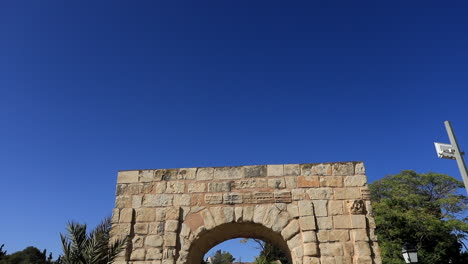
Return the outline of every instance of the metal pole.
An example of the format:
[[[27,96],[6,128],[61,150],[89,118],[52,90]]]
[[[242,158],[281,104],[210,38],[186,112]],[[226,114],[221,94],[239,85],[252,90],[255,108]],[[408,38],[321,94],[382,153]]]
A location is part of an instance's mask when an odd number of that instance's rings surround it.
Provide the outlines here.
[[[468,193],[468,178],[466,165],[459,147],[455,136],[452,129],[451,125],[449,121],[445,121],[444,123],[450,140],[450,143],[455,150],[455,151],[454,155],[458,165],[462,178],[464,182],[467,193]]]

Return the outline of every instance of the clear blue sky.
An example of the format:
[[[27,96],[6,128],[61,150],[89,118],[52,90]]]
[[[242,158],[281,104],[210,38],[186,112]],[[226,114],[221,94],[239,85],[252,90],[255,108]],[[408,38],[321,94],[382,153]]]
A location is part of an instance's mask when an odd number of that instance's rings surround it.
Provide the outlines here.
[[[0,241],[10,253],[31,245],[52,250],[56,256],[60,251],[59,232],[64,232],[67,221],[73,220],[95,225],[113,209],[117,170],[131,169],[322,162],[360,160],[365,162],[370,182],[408,168],[422,172],[435,171],[460,177],[455,162],[436,158],[433,141],[449,142],[442,121],[451,120],[461,144],[468,149],[468,3],[464,1],[281,1],[0,1],[0,211]]]

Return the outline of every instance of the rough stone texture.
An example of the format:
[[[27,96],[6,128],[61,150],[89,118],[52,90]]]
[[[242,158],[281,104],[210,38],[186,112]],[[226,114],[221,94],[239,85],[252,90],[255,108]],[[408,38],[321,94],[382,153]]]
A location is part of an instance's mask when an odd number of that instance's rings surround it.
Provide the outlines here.
[[[112,237],[127,237],[131,242],[127,252],[119,256],[115,263],[152,264],[198,264],[206,252],[214,245],[239,235],[268,239],[285,249],[293,264],[333,264],[381,263],[380,252],[374,230],[375,224],[369,199],[369,190],[366,183],[365,168],[361,162],[342,162],[340,163],[265,165],[230,167],[122,171],[118,173],[115,207],[112,218]]]

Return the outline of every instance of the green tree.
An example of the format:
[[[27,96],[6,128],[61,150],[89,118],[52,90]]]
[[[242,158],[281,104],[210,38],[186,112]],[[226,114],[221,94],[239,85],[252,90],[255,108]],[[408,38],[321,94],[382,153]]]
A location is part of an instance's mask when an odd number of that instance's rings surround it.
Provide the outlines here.
[[[60,234],[62,243],[63,253],[61,260],[63,264],[108,264],[113,262],[116,257],[124,248],[126,244],[126,239],[117,239],[113,241],[110,241],[110,235],[111,223],[110,218],[107,218],[87,235],[87,228],[86,224],[80,224],[72,222],[67,225],[67,235]]]
[[[5,250],[3,256],[0,256],[0,264],[32,264],[30,263],[37,264],[51,264],[58,263],[52,260],[52,256],[51,252],[47,258],[47,251],[45,250],[41,251],[35,247],[30,246],[25,249],[21,251],[16,252],[10,255],[6,255]],[[3,244],[1,248],[0,246],[0,251],[2,251]]]
[[[459,263],[466,263],[466,253],[462,253],[464,247],[463,242],[468,233],[468,218],[461,218],[467,207],[468,198],[460,193],[459,189],[464,187],[463,183],[447,175],[435,173],[419,174],[413,171],[407,170],[395,175],[390,175],[370,184],[377,234],[382,253],[383,263],[390,264],[397,264],[404,263],[401,256],[401,247],[406,242],[417,246],[420,263],[430,264]]]
[[[256,243],[257,247],[256,248],[260,250],[260,255],[256,258],[255,263],[259,264],[261,264],[256,262],[266,262],[270,263],[277,260],[281,261],[281,263],[285,264],[289,264],[289,262],[288,258],[284,252],[273,244],[265,242],[265,241],[259,239],[251,238],[245,238],[239,241],[242,243],[245,243],[250,240]]]
[[[235,259],[230,253],[225,251],[218,250],[209,258],[211,263],[212,264],[229,264],[233,263]]]
[[[7,252],[3,250],[4,245],[3,243],[0,247],[0,260],[5,257]]]

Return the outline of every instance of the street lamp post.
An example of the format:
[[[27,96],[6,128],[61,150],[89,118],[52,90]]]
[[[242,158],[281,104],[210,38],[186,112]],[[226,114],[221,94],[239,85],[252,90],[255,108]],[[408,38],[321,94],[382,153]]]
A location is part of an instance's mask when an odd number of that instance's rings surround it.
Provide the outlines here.
[[[415,247],[408,243],[405,243],[402,248],[402,254],[404,259],[406,263],[418,263],[418,259],[417,250]]]
[[[450,140],[450,144],[438,143],[436,142],[434,143],[439,157],[449,159],[455,159],[457,162],[462,178],[464,182],[467,193],[468,193],[468,174],[465,162],[463,158],[464,153],[460,149],[451,125],[449,121],[445,121],[444,123]]]

